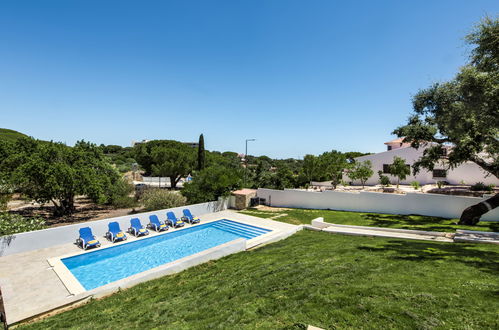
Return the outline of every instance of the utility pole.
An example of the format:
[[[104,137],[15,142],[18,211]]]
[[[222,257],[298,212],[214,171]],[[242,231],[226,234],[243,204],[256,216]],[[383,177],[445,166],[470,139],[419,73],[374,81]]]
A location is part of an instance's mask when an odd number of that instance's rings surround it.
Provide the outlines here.
[[[248,142],[254,141],[257,139],[246,139],[245,142],[245,163],[244,180],[244,186],[246,186],[247,182],[247,178],[248,164],[248,160],[247,156],[248,150]]]

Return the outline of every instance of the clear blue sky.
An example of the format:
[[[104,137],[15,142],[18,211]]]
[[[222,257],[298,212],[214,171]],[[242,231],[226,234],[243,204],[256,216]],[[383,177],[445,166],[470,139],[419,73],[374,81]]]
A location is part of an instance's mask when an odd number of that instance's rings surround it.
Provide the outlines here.
[[[250,154],[277,157],[301,157],[307,153],[318,154],[328,150],[375,152],[385,149],[382,143],[392,138],[391,131],[406,120],[411,110],[411,95],[434,82],[449,79],[466,60],[467,51],[462,38],[482,16],[499,14],[499,1],[474,0],[404,1],[294,1],[290,0],[242,1],[40,1],[1,1],[0,9],[0,127],[15,129],[41,139],[61,141],[71,144],[80,139],[107,144],[129,145],[133,139],[172,139],[196,142],[200,133],[204,133],[207,148],[212,150],[244,152],[244,138],[257,138],[250,145]]]

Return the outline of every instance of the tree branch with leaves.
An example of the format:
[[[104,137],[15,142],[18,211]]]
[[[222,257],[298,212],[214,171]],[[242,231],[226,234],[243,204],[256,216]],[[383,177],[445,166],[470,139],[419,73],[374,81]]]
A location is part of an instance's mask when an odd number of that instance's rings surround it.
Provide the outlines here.
[[[435,164],[442,161],[443,148],[448,149],[446,164],[447,168],[452,169],[468,161],[473,162],[491,175],[499,178],[499,19],[484,18],[466,38],[467,43],[473,46],[469,63],[462,67],[453,80],[447,82],[434,84],[428,88],[419,91],[413,98],[414,113],[409,119],[407,124],[396,129],[394,133],[416,148],[424,147],[423,156],[412,166],[416,173],[422,168],[433,170]],[[482,215],[499,205],[499,196],[495,195],[485,202],[474,205],[462,212],[460,224],[476,224]]]

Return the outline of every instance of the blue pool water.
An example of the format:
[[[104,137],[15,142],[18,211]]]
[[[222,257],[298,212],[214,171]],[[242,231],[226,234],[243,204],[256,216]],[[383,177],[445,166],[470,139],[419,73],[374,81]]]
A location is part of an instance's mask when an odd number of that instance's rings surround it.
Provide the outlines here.
[[[181,230],[128,243],[67,258],[61,260],[79,281],[86,290],[92,289],[133,275],[205,250],[240,238],[250,239],[269,232],[269,230],[224,219],[206,224],[199,225]]]

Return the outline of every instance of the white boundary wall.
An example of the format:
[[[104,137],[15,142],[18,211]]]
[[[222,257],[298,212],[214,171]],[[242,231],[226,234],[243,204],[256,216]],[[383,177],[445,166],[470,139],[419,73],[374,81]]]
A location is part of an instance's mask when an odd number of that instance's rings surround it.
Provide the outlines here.
[[[486,199],[486,198],[455,196],[436,194],[408,193],[404,195],[373,192],[346,192],[334,191],[314,192],[294,190],[276,190],[259,188],[257,192],[257,196],[265,199],[271,206],[282,207],[316,209],[328,209],[361,212],[368,212],[392,214],[413,214],[442,217],[447,218],[459,218],[463,210],[467,207]],[[493,221],[499,221],[499,207],[489,212],[482,217],[482,220]]]
[[[196,204],[169,209],[160,210],[117,217],[52,228],[9,235],[0,237],[0,257],[22,252],[40,249],[62,244],[73,243],[78,236],[78,229],[87,226],[91,228],[95,236],[100,240],[104,239],[105,234],[108,229],[108,223],[112,221],[116,221],[120,224],[121,230],[126,231],[130,226],[130,218],[139,218],[144,226],[149,223],[149,215],[156,214],[162,221],[166,219],[166,212],[173,211],[177,217],[183,216],[182,210],[188,208],[194,216],[221,211],[227,209],[227,200],[220,200],[220,201]]]

